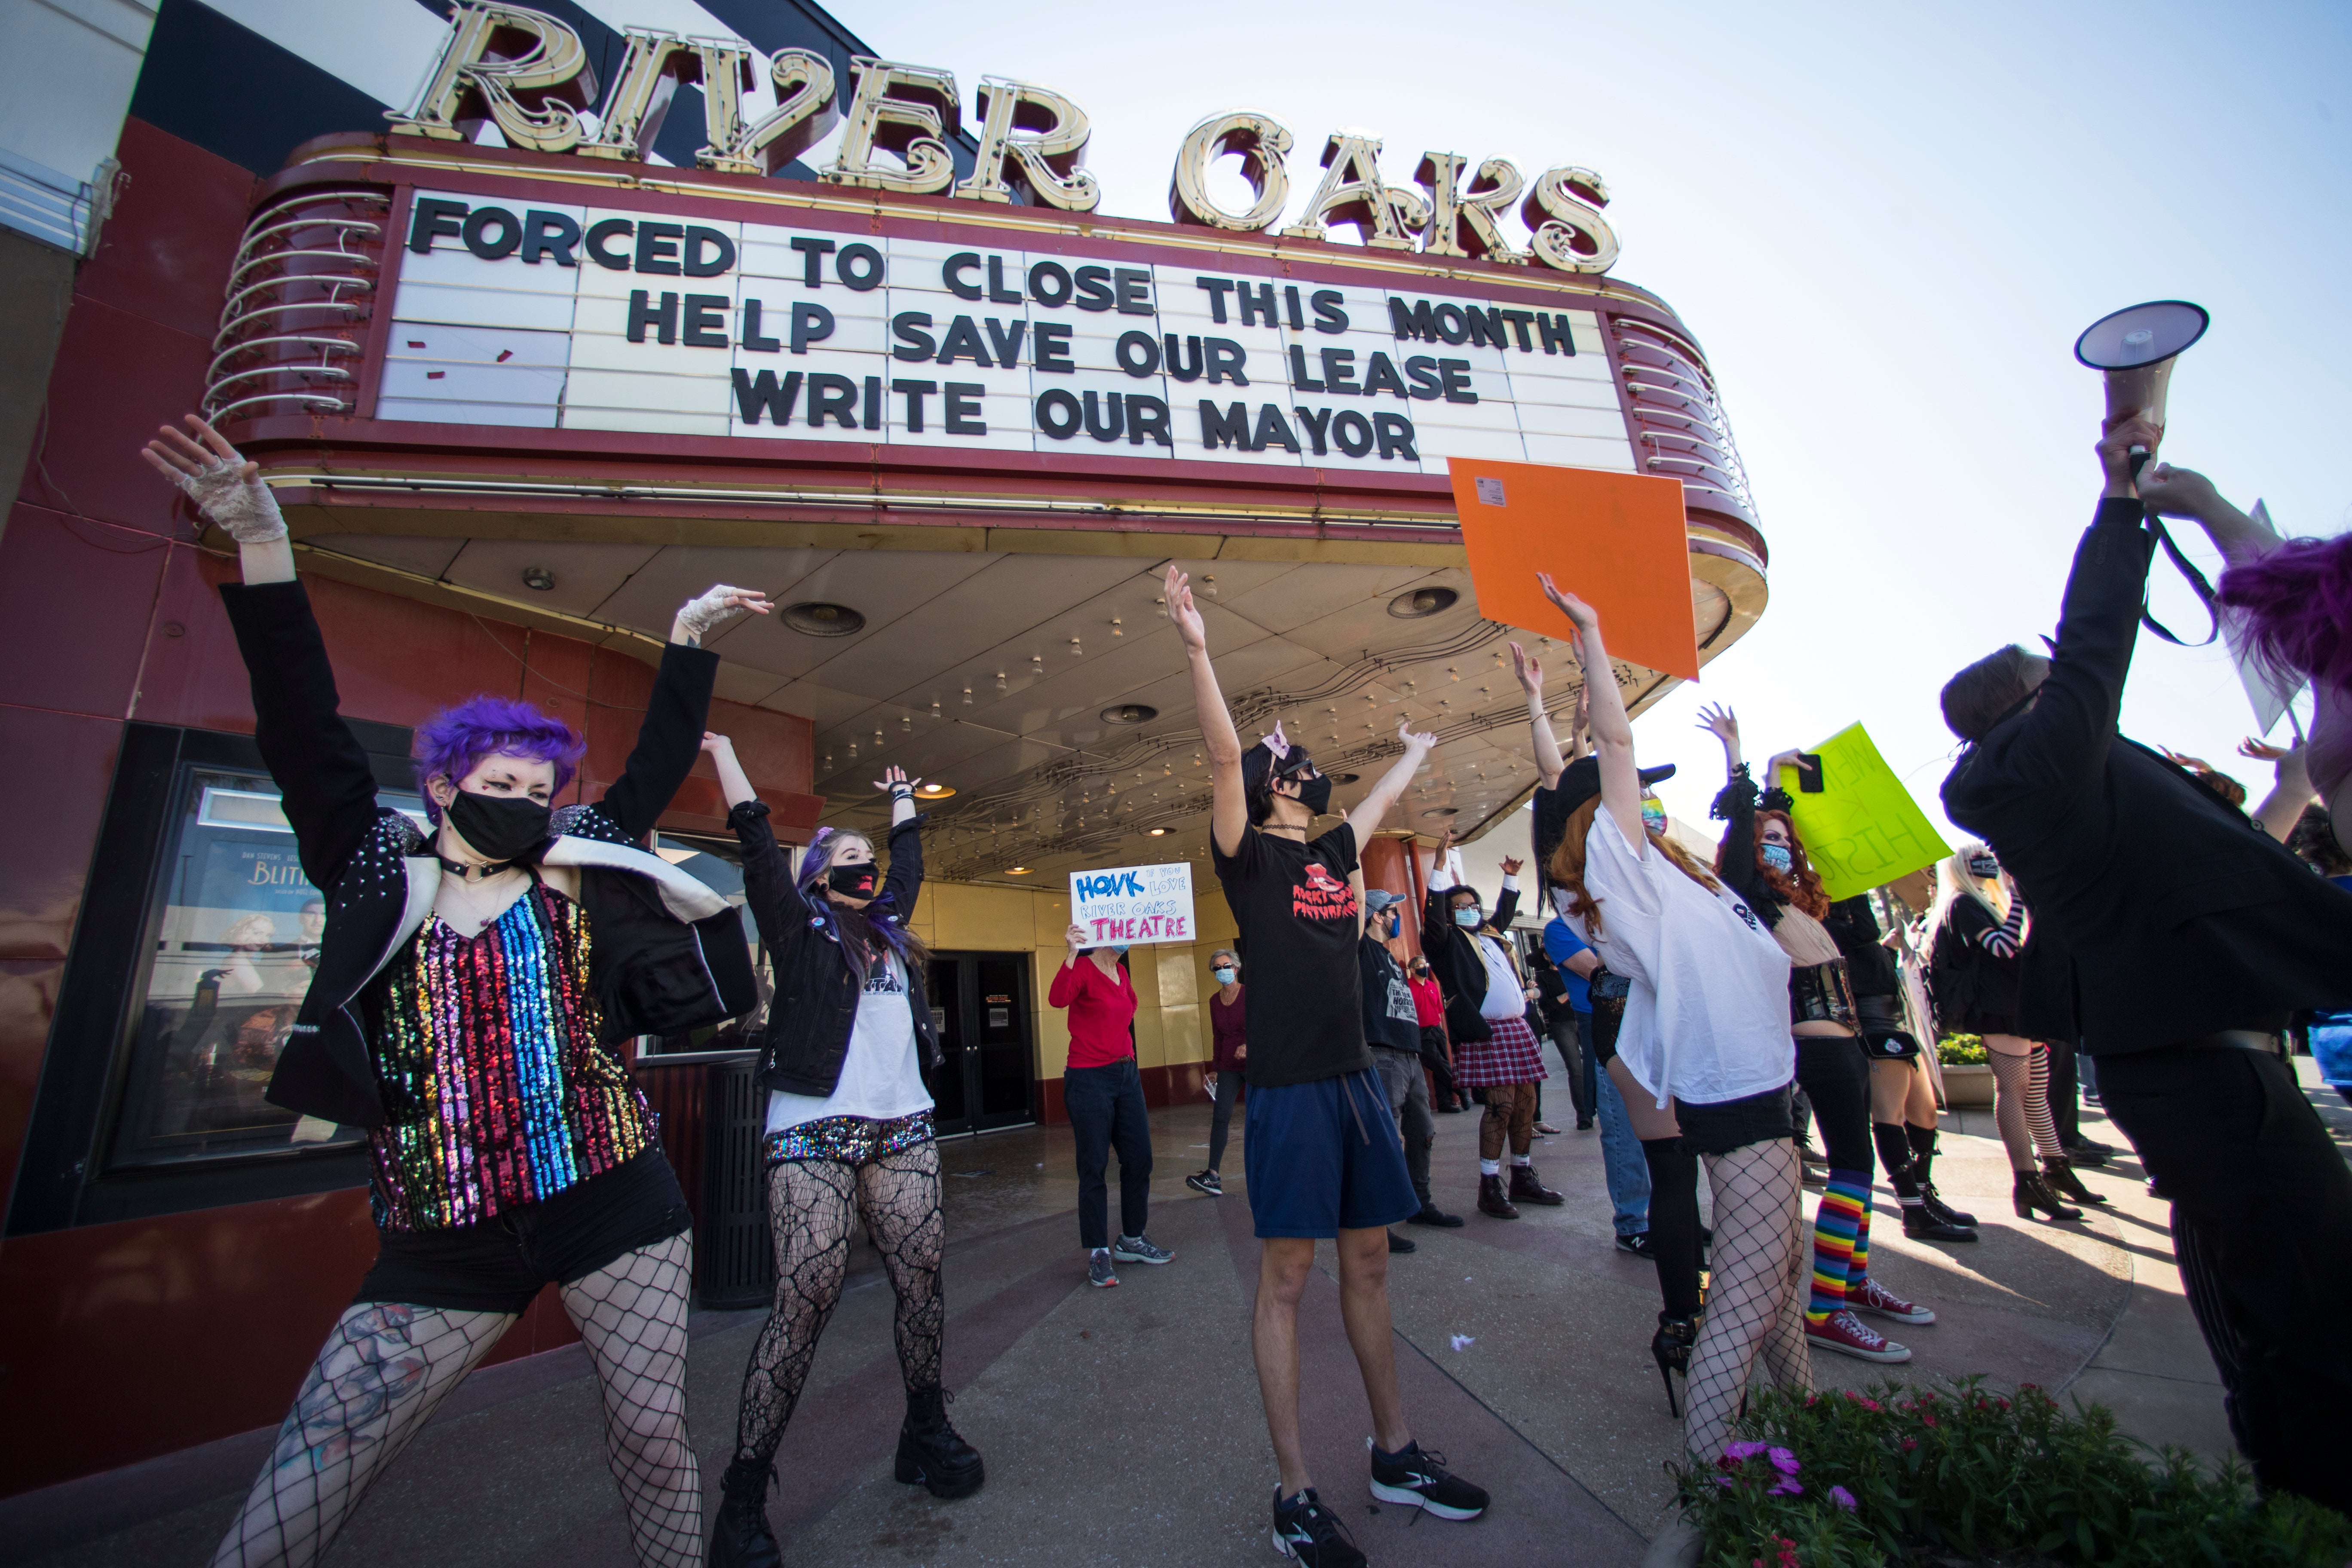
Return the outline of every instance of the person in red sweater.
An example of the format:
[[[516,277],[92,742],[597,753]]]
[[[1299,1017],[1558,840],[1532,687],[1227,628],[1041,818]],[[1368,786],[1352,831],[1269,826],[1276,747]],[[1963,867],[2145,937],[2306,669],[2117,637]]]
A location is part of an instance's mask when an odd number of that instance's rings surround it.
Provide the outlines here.
[[[1132,1024],[1139,1005],[1131,978],[1120,963],[1127,946],[1087,948],[1086,929],[1074,922],[1066,932],[1067,957],[1049,986],[1048,1005],[1068,1011],[1069,1048],[1064,1079],[1064,1102],[1075,1135],[1082,1245],[1089,1254],[1089,1281],[1099,1289],[1118,1286],[1115,1261],[1160,1265],[1172,1261],[1172,1254],[1152,1243],[1145,1234],[1153,1158],[1147,1110],[1134,1053]],[[1114,1243],[1108,1233],[1106,1166],[1115,1144],[1119,1158],[1122,1231]]]
[[[1420,1027],[1421,1051],[1424,1063],[1430,1069],[1435,1083],[1434,1110],[1444,1113],[1459,1113],[1464,1107],[1453,1078],[1450,1053],[1445,1026],[1443,990],[1426,957],[1415,953],[1407,968],[1408,982],[1412,993]]]
[[[1208,1003],[1213,1037],[1213,1060],[1207,1086],[1215,1104],[1206,1168],[1186,1178],[1186,1185],[1207,1195],[1222,1196],[1221,1161],[1227,1142],[1232,1111],[1241,1094],[1246,1053],[1244,1021],[1244,988],[1240,980],[1240,961],[1231,950],[1220,949],[1211,954],[1212,973],[1219,987]]]

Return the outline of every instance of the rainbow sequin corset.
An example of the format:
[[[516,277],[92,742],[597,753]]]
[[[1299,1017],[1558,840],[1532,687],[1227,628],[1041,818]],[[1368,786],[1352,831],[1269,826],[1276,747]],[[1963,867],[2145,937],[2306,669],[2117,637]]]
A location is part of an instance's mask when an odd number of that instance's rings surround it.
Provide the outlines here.
[[[386,1118],[371,1134],[373,1207],[380,1228],[405,1232],[464,1227],[539,1201],[620,1164],[653,1144],[651,1112],[619,1057],[600,1041],[600,1018],[591,984],[591,931],[583,908],[541,883],[470,940],[434,915],[385,972],[370,1040]]]

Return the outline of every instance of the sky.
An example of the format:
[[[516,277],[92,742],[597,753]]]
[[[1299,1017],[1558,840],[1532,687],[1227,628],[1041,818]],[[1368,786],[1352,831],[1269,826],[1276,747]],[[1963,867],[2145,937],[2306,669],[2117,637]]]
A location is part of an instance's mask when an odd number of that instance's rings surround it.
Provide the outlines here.
[[[1571,163],[1603,174],[1622,254],[1612,273],[1663,295],[1701,342],[1717,376],[1770,549],[1770,604],[1758,627],[1635,725],[1640,759],[1681,766],[1659,792],[1675,816],[1701,819],[1721,777],[1719,748],[1693,724],[1700,702],[1731,704],[1753,760],[1862,722],[1931,816],[1955,746],[1935,707],[1944,679],[1996,646],[2053,630],[2071,553],[2096,503],[2100,378],[2071,358],[2076,334],[2105,312],[2148,299],[2186,298],[2210,310],[2214,324],[2174,374],[2163,457],[2207,473],[2242,508],[2263,497],[2284,532],[2328,535],[2352,526],[2352,481],[2343,458],[2352,345],[2352,5],[1616,5],[1504,3],[1263,7],[1144,26],[1032,0],[946,5],[836,0],[834,14],[891,58],[952,70],[969,108],[983,74],[1049,86],[1087,110],[1105,214],[1164,220],[1174,153],[1187,130],[1213,112],[1252,109],[1291,129],[1294,205],[1311,192],[1325,135],[1343,128],[1381,136],[1386,178],[1407,185],[1424,150],[1511,159],[1526,175]],[[2142,637],[2122,718],[2126,734],[2205,757],[2263,795],[2270,768],[2233,755],[2252,712],[2220,646],[2187,651]],[[2203,634],[2196,603],[2160,561],[2155,608],[2177,632]],[[2181,524],[2190,554],[2219,569],[2194,524]]]

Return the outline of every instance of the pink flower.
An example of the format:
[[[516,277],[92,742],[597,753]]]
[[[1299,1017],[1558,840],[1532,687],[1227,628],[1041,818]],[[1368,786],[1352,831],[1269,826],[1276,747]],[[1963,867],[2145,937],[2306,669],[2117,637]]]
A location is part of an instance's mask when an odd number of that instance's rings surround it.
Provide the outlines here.
[[[1918,1445],[1916,1439],[1906,1437],[1902,1440],[1901,1447],[1902,1450],[1906,1452],[1915,1451]]]
[[[1856,1511],[1858,1506],[1856,1500],[1849,1491],[1842,1486],[1832,1486],[1830,1489],[1830,1495],[1834,1503],[1843,1510],[1849,1512]]]
[[[1774,1468],[1786,1477],[1794,1477],[1802,1467],[1790,1449],[1776,1447],[1768,1449],[1768,1456]]]
[[[1801,1496],[1804,1489],[1802,1485],[1790,1477],[1784,1475],[1779,1483],[1769,1489],[1767,1496]]]
[[[2011,1408],[2011,1402],[2005,1398],[1998,1400],[1998,1408],[2002,1413],[2008,1413]]]
[[[1762,1442],[1748,1441],[1727,1444],[1724,1451],[1723,1461],[1727,1465],[1739,1463],[1767,1451],[1768,1446]]]
[[[1935,1415],[1923,1414],[1921,1417],[1923,1425],[1930,1428],[1934,1428],[1938,1425]]]
[[[1883,1413],[1883,1407],[1881,1404],[1874,1400],[1864,1398],[1859,1402],[1865,1410],[1874,1414]]]

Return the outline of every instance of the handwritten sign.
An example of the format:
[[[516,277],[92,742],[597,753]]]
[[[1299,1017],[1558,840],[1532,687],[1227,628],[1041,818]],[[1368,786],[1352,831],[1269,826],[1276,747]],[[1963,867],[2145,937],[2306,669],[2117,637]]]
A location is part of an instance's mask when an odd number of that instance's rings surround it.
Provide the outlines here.
[[[1815,794],[1801,790],[1797,769],[1783,767],[1779,783],[1792,797],[1791,814],[1810,860],[1832,900],[1845,899],[1902,878],[1951,853],[1858,722],[1819,745],[1822,788]]]
[[[1070,874],[1071,903],[1074,922],[1087,929],[1090,942],[1099,945],[1194,942],[1196,936],[1190,863],[1179,862]]]

